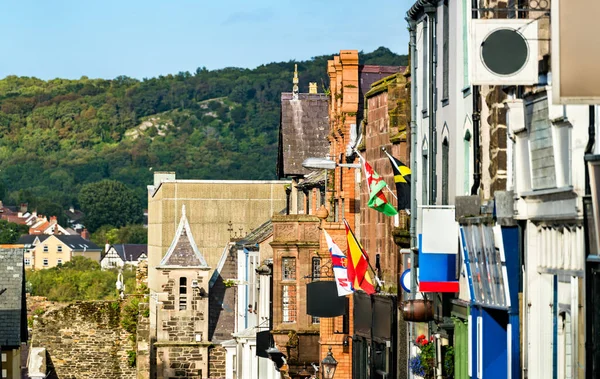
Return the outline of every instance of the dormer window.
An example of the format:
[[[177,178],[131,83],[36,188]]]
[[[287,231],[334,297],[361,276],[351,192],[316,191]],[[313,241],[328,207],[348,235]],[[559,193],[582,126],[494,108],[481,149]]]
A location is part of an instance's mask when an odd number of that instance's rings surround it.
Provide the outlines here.
[[[183,277],[182,276],[179,280],[179,310],[186,310],[187,308],[187,278]]]

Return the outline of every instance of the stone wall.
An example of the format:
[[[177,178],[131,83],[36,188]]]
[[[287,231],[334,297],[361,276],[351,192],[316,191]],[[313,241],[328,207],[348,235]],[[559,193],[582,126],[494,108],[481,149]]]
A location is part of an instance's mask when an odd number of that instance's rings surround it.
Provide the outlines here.
[[[115,301],[98,301],[96,302],[76,302],[48,312],[36,318],[32,333],[32,347],[46,347],[48,354],[48,378],[68,379],[105,378],[110,379],[117,378],[124,379],[135,378],[135,368],[130,366],[128,362],[128,351],[133,349],[129,338],[130,334],[120,327],[121,302]]]
[[[226,350],[221,346],[216,346],[211,348],[209,354],[209,378],[225,378],[226,374]]]

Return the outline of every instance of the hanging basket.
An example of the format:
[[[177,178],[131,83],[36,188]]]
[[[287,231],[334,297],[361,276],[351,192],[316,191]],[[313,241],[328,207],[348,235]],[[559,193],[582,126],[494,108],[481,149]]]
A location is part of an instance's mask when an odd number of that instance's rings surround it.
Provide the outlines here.
[[[434,312],[433,301],[429,300],[409,300],[401,303],[401,310],[403,317],[404,321],[422,322],[426,322],[434,320]]]

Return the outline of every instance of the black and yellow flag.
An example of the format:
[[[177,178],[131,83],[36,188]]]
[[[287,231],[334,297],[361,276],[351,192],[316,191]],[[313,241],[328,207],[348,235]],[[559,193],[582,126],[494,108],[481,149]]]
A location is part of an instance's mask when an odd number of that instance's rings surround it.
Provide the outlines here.
[[[386,154],[390,160],[392,165],[394,176],[394,181],[396,185],[398,204],[398,210],[405,209],[410,209],[411,201],[411,172],[410,168],[394,157],[385,151]]]

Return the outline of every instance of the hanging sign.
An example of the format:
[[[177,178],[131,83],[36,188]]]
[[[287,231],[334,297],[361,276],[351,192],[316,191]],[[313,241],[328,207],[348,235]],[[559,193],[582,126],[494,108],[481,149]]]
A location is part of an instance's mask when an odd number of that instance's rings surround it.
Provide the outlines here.
[[[400,278],[400,285],[405,292],[410,293],[411,272],[411,269],[406,269],[402,274]]]

